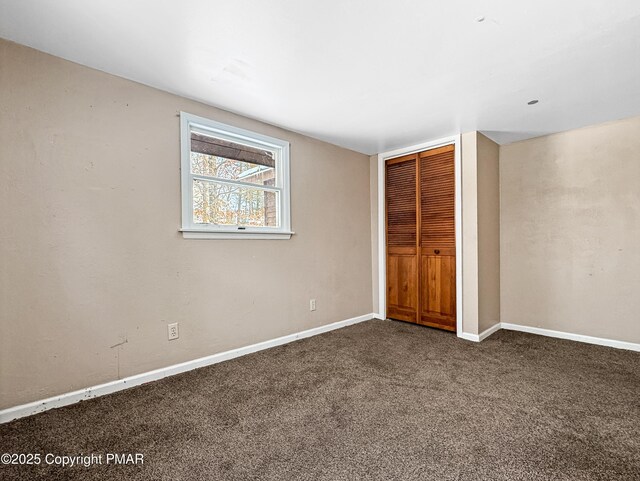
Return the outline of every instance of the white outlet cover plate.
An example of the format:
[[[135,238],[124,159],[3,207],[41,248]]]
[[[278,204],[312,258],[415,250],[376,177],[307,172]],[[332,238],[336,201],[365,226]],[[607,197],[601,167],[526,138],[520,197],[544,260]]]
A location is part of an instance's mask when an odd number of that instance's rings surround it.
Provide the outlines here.
[[[179,332],[178,323],[170,323],[172,324],[168,324],[168,339],[170,340],[174,340],[179,338]]]

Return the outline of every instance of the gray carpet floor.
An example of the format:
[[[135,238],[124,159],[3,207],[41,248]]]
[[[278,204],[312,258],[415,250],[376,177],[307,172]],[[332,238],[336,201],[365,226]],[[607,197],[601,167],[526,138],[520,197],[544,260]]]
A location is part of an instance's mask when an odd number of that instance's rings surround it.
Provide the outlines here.
[[[0,466],[1,480],[113,480],[132,479],[165,480],[512,480],[640,480],[640,353],[564,341],[502,330],[480,344],[460,340],[449,333],[398,322],[370,321],[96,399],[0,425],[0,452],[74,454],[111,452],[144,454],[144,464],[131,466],[96,465],[67,468],[51,466]]]

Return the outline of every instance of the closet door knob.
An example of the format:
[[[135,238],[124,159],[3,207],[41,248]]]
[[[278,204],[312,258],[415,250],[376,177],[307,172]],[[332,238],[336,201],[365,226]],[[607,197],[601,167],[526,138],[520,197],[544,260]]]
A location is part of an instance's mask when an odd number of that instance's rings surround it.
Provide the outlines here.
[[[434,253],[437,254],[435,255],[440,254],[440,250],[436,249],[435,248]]]

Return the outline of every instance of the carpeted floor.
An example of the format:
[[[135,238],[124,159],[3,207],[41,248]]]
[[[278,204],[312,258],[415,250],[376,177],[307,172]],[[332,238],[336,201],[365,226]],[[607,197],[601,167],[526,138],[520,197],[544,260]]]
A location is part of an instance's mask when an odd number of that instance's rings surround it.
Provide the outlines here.
[[[0,426],[0,452],[56,454],[143,453],[144,465],[72,467],[38,466],[0,466],[1,480],[61,479],[238,480],[541,480],[640,480],[640,354],[502,330],[480,344],[463,341],[448,333],[397,322],[370,321],[65,408],[54,410]]]

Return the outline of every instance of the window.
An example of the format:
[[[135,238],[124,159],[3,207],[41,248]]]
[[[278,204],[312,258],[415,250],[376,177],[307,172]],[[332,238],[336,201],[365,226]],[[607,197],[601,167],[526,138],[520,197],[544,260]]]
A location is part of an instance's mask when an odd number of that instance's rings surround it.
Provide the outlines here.
[[[181,112],[182,231],[185,238],[291,238],[289,198],[289,143],[284,141]]]

